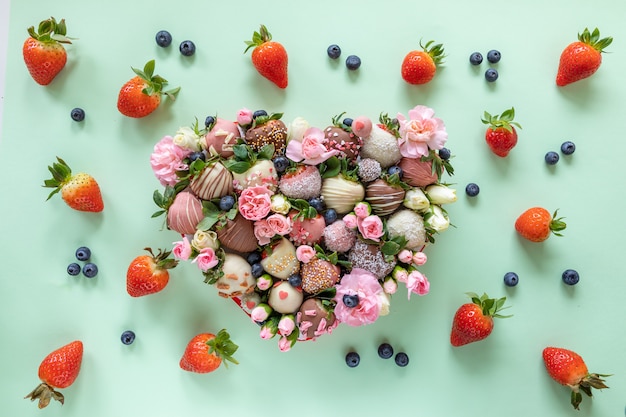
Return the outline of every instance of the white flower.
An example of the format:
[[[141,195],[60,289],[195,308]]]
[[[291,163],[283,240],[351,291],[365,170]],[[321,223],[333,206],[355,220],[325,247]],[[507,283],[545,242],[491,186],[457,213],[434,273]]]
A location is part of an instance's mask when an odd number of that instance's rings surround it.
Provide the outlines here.
[[[443,204],[452,203],[457,201],[456,190],[443,185],[429,185],[425,190],[432,204]]]
[[[219,241],[216,233],[212,231],[208,231],[196,230],[193,238],[191,244],[196,250],[200,251],[205,248],[210,248],[216,251],[219,247]]]
[[[305,131],[309,129],[310,125],[304,118],[297,116],[291,123],[288,129],[288,136],[287,140],[288,142],[292,140],[302,141]]]
[[[176,133],[173,139],[174,144],[186,149],[194,151],[198,151],[201,149],[200,144],[200,137],[196,134],[194,130],[188,127],[181,127]]]
[[[271,204],[270,208],[272,212],[278,213],[286,215],[291,209],[291,204],[285,196],[281,194],[275,194],[271,196]]]
[[[420,188],[414,188],[407,191],[405,195],[403,203],[405,207],[419,212],[427,210],[430,206],[430,202],[424,193]]]
[[[445,212],[441,207],[436,205],[432,205],[429,212],[425,217],[425,222],[426,226],[432,229],[437,232],[441,232],[445,230],[449,227],[450,223],[448,216]]]

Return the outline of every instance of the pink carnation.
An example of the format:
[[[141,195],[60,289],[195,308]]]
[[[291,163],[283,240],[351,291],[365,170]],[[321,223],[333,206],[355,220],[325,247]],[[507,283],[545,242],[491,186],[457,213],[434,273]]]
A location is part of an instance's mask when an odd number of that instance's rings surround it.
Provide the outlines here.
[[[192,251],[191,245],[187,237],[184,236],[182,241],[174,242],[174,246],[172,252],[175,257],[181,260],[188,260],[191,255]]]
[[[266,340],[270,339],[274,337],[276,333],[270,328],[266,326],[263,326],[260,331],[260,336],[261,338]]]
[[[409,111],[409,119],[399,113],[397,116],[400,126],[399,131],[400,136],[398,142],[402,156],[409,158],[417,158],[428,155],[429,149],[438,150],[444,147],[448,137],[445,126],[442,120],[434,117],[434,110],[425,106],[419,105]]]
[[[269,214],[271,205],[271,195],[274,193],[266,187],[262,186],[256,186],[252,187],[249,187],[242,191],[238,201],[239,211],[244,218],[255,221],[262,219]]]
[[[399,261],[406,264],[411,263],[413,259],[413,254],[410,250],[406,249],[404,249],[399,252],[397,256]]]
[[[410,272],[408,276],[406,281],[406,285],[408,290],[408,298],[410,299],[411,293],[415,293],[421,296],[428,294],[430,286],[429,282],[423,274],[416,270]]]
[[[286,235],[291,231],[292,227],[292,223],[290,218],[285,216],[281,214],[276,213],[271,215],[266,219],[267,223],[270,228],[275,234],[282,235]]]
[[[288,336],[292,333],[296,326],[295,325],[295,321],[293,315],[284,315],[280,320],[278,324],[278,331],[280,335],[284,336]]]
[[[184,171],[189,168],[183,161],[192,151],[174,144],[172,136],[165,136],[155,145],[150,158],[150,164],[155,175],[163,186],[173,186],[177,183],[179,179],[176,173],[178,171]]]
[[[265,304],[260,304],[251,311],[250,316],[253,321],[258,322],[260,323],[266,321],[269,316],[269,315],[272,311],[271,307],[269,305]]]
[[[292,346],[292,342],[284,336],[280,338],[279,341],[278,346],[279,344],[279,350],[282,352],[286,352],[290,350]]]
[[[295,140],[291,140],[288,144],[286,151],[286,156],[290,159],[296,162],[302,161],[304,164],[311,165],[317,165],[335,155],[339,153],[337,149],[327,150],[325,144],[327,141],[324,134],[319,128],[311,127],[305,131],[302,141]]]
[[[357,217],[361,219],[362,219],[370,215],[371,211],[370,205],[369,204],[364,202],[359,202],[354,208],[354,212]]]
[[[383,288],[386,294],[394,294],[397,290],[397,283],[394,279],[388,278],[390,279],[385,280],[383,284]]]
[[[416,252],[413,256],[412,260],[414,261],[412,262],[419,266],[424,265],[427,261],[427,257],[425,253],[421,252]]]
[[[214,249],[206,247],[208,248],[203,248],[200,252],[192,262],[197,263],[198,267],[204,272],[216,266],[219,262],[219,260],[215,253]]]
[[[260,245],[266,245],[270,242],[271,238],[275,236],[275,233],[269,225],[265,219],[255,221],[253,230],[259,244]]]
[[[366,270],[358,268],[353,268],[351,272],[343,276],[340,282],[336,287],[336,294],[334,299],[337,304],[334,311],[338,321],[345,323],[351,326],[358,326],[373,323],[378,319],[382,306],[383,296],[383,289],[375,276],[370,272]],[[344,295],[358,295],[358,305],[355,307],[347,307],[343,301]]]
[[[252,121],[253,114],[251,110],[246,108],[243,108],[238,111],[237,116],[237,123],[243,126],[249,125]]]
[[[378,242],[380,237],[383,236],[384,233],[382,221],[378,216],[374,215],[370,215],[361,220],[360,218],[357,223],[359,231],[365,239],[369,239]]]
[[[346,214],[342,219],[345,225],[348,229],[353,229],[357,228],[357,219],[356,215],[352,214]]]
[[[296,252],[296,256],[298,260],[299,261],[303,263],[308,263],[309,262],[316,257],[316,252],[314,248],[308,245],[301,245],[297,247]]]

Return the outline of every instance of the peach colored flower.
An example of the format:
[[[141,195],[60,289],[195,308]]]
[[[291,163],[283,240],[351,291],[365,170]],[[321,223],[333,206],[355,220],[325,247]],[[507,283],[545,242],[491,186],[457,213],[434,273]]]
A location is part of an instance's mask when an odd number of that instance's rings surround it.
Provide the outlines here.
[[[220,262],[215,252],[212,248],[203,248],[200,252],[192,262],[197,263],[198,267],[204,272],[216,266]]]
[[[275,236],[276,233],[274,232],[265,219],[255,221],[253,230],[259,244],[260,245],[266,245],[270,242],[271,238]]]
[[[181,260],[188,260],[191,255],[192,251],[191,245],[187,237],[184,236],[182,241],[174,242],[174,246],[172,252],[175,257]]]
[[[150,158],[150,164],[155,175],[163,186],[172,186],[178,183],[179,179],[176,173],[178,171],[184,171],[189,168],[183,161],[192,151],[174,144],[172,136],[165,136],[155,145]]]
[[[271,205],[271,195],[274,193],[266,187],[262,186],[256,186],[252,187],[249,187],[242,191],[238,201],[239,211],[244,218],[255,221],[260,220],[269,214]]]
[[[308,245],[301,245],[297,247],[296,252],[296,256],[298,260],[299,261],[303,263],[308,263],[309,262],[316,257],[316,252],[314,248]]]
[[[285,216],[281,214],[276,213],[271,215],[266,219],[267,223],[270,228],[274,233],[282,236],[288,234],[292,229],[292,223],[290,218]]]
[[[444,123],[441,119],[434,117],[434,110],[423,105],[419,105],[408,111],[409,119],[400,113],[397,116],[400,126],[399,131],[400,136],[398,142],[402,156],[409,158],[417,158],[428,155],[430,149],[438,150],[444,147],[448,137]]]
[[[308,165],[317,165],[325,161],[332,156],[337,155],[339,151],[335,149],[327,150],[325,144],[327,141],[324,134],[319,128],[311,127],[305,131],[304,135],[301,141],[295,140],[291,140],[288,144],[286,151],[286,156],[290,159],[296,162],[302,162]]]
[[[384,233],[382,220],[378,216],[374,215],[370,215],[361,220],[360,218],[357,222],[359,231],[365,239],[369,239],[378,242],[380,238]]]

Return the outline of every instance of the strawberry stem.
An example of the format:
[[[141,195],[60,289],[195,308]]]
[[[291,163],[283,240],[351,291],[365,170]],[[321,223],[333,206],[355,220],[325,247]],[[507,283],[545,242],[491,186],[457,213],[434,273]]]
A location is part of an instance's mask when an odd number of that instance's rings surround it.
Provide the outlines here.
[[[510,132],[513,130],[512,125],[520,129],[522,128],[520,124],[514,121],[515,112],[514,107],[509,108],[511,109],[506,110],[500,115],[492,115],[486,111],[484,111],[484,115],[481,121],[485,124],[489,125],[491,129],[495,131],[497,129],[501,127]]]
[[[272,40],[272,35],[267,29],[265,25],[261,25],[259,32],[254,31],[253,36],[251,41],[245,41],[246,46],[248,47],[244,50],[244,54],[251,48],[259,46],[263,44]]]
[[[484,316],[488,316],[496,318],[507,318],[513,315],[502,315],[498,312],[510,307],[504,307],[506,300],[506,296],[498,299],[489,298],[489,296],[484,292],[482,296],[478,296],[476,293],[468,292],[467,295],[471,298],[472,302],[480,307]]]
[[[558,209],[554,211],[549,227],[552,233],[557,236],[562,236],[562,234],[558,232],[566,229],[566,223],[562,221],[563,217],[556,217],[557,215]]]
[[[239,362],[231,356],[238,350],[238,345],[231,341],[229,334],[224,328],[217,333],[216,337],[206,342],[209,347],[209,354],[214,353],[218,357],[222,359],[224,364],[227,369],[228,367],[228,362],[239,364]]]
[[[600,33],[598,28],[596,28],[590,33],[587,27],[581,34],[578,34],[578,40],[592,47],[601,53],[605,51],[603,50],[612,43],[613,39],[612,37],[607,37],[600,40]]]

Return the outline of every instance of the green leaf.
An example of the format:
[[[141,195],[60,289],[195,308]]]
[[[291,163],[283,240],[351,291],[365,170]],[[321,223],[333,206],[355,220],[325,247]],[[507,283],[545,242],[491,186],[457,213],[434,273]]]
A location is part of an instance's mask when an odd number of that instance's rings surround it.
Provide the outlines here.
[[[152,79],[154,73],[155,67],[155,60],[149,60],[145,65],[143,71],[147,77],[148,79]]]
[[[247,161],[249,155],[247,146],[243,144],[238,144],[240,145],[234,145],[233,148],[233,152],[234,154],[237,159],[243,161]]]
[[[215,214],[211,213],[211,214],[204,217],[204,219],[199,222],[196,228],[200,230],[207,231],[209,230],[218,222],[219,218],[217,214]]]
[[[162,210],[158,211],[152,214],[151,218],[155,218],[160,216],[166,212],[165,210]]]
[[[323,178],[329,178],[338,175],[341,171],[342,166],[340,160],[335,156],[333,156],[324,163],[320,165],[320,173]]]
[[[155,204],[159,207],[163,207],[164,203],[164,198],[162,194],[157,190],[155,190],[153,194],[153,200]]]
[[[275,145],[273,144],[265,144],[260,150],[258,154],[258,158],[261,159],[271,160],[274,154],[275,150]]]
[[[225,161],[224,164],[228,170],[238,174],[241,174],[245,172],[249,169],[251,168],[251,164],[249,162],[241,161],[235,162],[237,161]]]
[[[388,241],[383,244],[381,248],[381,252],[385,255],[391,256],[395,255],[400,252],[401,248],[399,244],[393,241]]]

